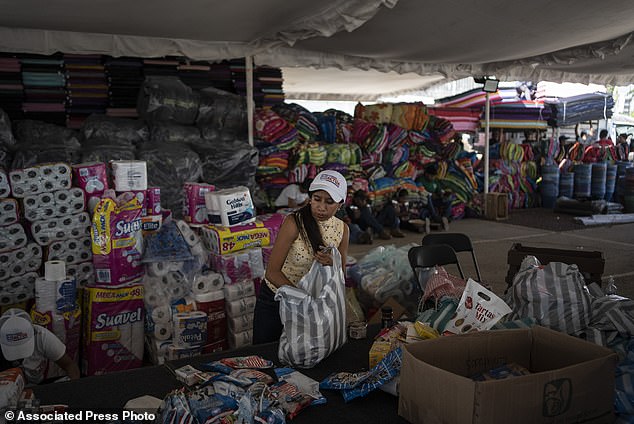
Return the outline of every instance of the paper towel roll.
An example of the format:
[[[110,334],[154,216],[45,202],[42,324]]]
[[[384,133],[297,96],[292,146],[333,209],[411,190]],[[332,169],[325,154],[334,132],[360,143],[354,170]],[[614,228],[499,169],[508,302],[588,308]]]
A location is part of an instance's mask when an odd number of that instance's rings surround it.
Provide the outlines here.
[[[153,336],[158,340],[164,341],[170,339],[172,335],[172,325],[168,322],[166,323],[160,322],[154,324]]]
[[[224,284],[224,280],[220,274],[213,272],[209,272],[204,274],[195,276],[194,281],[192,285],[192,290],[194,294],[198,294],[207,293],[211,291],[218,290],[222,288]]]
[[[43,277],[38,277],[35,282],[35,299],[36,309],[40,312],[46,312],[55,310],[56,291],[56,282],[47,280]]]
[[[66,276],[66,265],[63,261],[55,260],[50,261],[45,261],[45,279],[49,281],[58,281],[64,279]]]
[[[152,262],[147,265],[147,271],[150,276],[155,277],[160,277],[164,276],[169,272],[169,268],[167,263],[165,262]]]
[[[161,305],[153,308],[151,312],[151,316],[152,320],[156,323],[169,323],[171,320],[171,309],[166,305]]]

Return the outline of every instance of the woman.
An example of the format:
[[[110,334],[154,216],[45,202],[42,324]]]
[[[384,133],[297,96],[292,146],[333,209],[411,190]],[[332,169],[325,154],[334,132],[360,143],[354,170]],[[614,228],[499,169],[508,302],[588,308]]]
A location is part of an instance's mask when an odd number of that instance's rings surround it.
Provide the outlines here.
[[[333,246],[338,248],[342,259],[342,265],[345,270],[346,256],[348,247],[349,231],[343,221],[334,216],[338,209],[343,206],[346,197],[347,185],[343,175],[334,171],[323,171],[315,177],[309,188],[309,203],[286,217],[281,227],[271,253],[265,276],[265,283],[261,287],[254,314],[253,343],[257,344],[278,341],[282,331],[282,325],[279,315],[279,303],[273,299],[277,288],[287,284],[295,285],[309,271],[314,260],[326,266],[332,266],[333,260],[331,253],[324,251],[324,247]]]

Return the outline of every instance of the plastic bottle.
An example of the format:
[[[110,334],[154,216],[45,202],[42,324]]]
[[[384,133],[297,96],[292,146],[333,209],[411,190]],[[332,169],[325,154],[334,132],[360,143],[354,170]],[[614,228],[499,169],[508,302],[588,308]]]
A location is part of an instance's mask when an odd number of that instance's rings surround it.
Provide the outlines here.
[[[607,282],[606,286],[604,290],[605,295],[616,295],[617,293],[617,288],[615,284],[614,276],[610,276]]]
[[[381,328],[388,328],[392,326],[393,322],[393,312],[392,307],[388,306],[384,306],[381,310],[382,313]]]

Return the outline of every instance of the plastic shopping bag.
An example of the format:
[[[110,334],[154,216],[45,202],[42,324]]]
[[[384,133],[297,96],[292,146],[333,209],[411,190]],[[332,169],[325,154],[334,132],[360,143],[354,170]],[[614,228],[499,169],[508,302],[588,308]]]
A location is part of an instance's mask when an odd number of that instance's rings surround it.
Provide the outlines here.
[[[280,361],[297,368],[310,368],[316,365],[340,347],[346,342],[346,309],[345,286],[340,253],[336,248],[332,248],[333,266],[323,266],[315,260],[309,271],[298,283],[296,287],[288,285],[279,287],[274,298],[280,302],[280,317],[284,327],[280,340],[278,354]]]

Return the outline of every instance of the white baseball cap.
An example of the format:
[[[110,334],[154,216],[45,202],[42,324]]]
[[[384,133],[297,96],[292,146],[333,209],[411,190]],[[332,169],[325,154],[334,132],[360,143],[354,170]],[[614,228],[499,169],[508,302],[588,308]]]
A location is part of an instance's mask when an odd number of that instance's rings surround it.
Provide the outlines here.
[[[27,313],[18,309],[12,308],[5,312],[0,319],[0,347],[5,358],[10,361],[26,358],[33,354],[35,342],[33,325]]]
[[[309,192],[323,190],[327,192],[335,202],[345,201],[347,192],[347,183],[344,177],[339,172],[328,170],[319,173],[314,179],[309,188]]]

